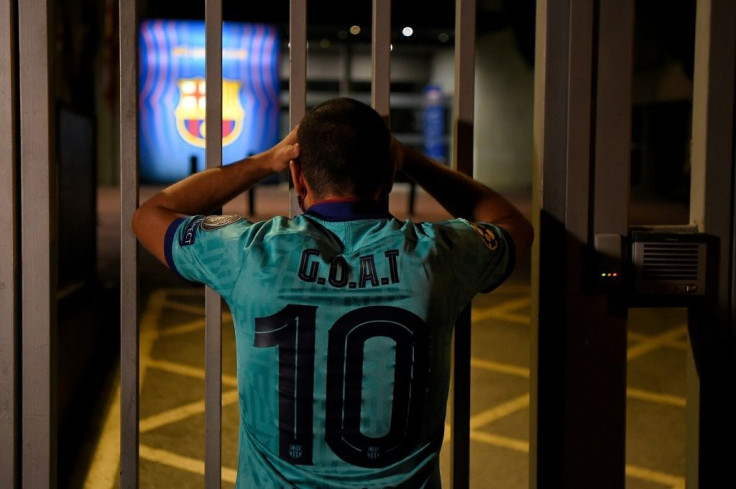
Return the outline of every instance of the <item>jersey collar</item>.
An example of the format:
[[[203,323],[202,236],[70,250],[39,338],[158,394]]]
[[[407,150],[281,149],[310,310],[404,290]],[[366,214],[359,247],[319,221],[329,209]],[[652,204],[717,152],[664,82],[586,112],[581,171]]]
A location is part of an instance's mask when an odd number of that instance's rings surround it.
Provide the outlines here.
[[[339,221],[347,221],[367,219],[386,219],[392,217],[388,210],[388,199],[386,198],[379,202],[370,200],[365,200],[349,198],[341,198],[339,199],[329,199],[315,203],[306,210],[305,214],[326,221],[336,222]]]

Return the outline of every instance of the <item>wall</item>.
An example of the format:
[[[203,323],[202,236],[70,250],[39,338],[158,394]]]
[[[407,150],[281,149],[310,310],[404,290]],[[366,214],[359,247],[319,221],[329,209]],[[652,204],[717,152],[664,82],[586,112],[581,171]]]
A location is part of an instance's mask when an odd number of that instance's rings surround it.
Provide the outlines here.
[[[475,178],[496,189],[526,189],[531,187],[533,94],[533,70],[520,55],[510,29],[479,36],[476,45],[476,76],[474,149],[475,167]],[[430,82],[441,86],[445,92],[451,94],[454,88],[454,63],[453,50],[449,48],[437,52],[433,61]]]

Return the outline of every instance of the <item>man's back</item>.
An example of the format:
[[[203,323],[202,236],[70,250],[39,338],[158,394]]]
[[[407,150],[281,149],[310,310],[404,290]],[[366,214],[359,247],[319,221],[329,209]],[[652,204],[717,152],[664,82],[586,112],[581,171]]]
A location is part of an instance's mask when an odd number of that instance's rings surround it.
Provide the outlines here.
[[[491,288],[505,279],[514,259],[504,232],[494,227],[484,227],[485,237],[464,220],[438,224],[403,223],[390,217],[379,206],[362,202],[329,202],[312,207],[307,215],[293,219],[279,218],[256,224],[240,221],[223,225],[194,218],[179,224],[177,234],[171,234],[172,265],[185,277],[207,283],[225,297],[232,311],[236,332],[241,413],[239,487],[361,488],[366,487],[439,487],[438,454],[442,442],[449,374],[451,332],[456,316],[477,291]]]
[[[238,488],[440,488],[437,459],[442,440],[449,373],[450,339],[454,319],[475,293],[492,289],[510,273],[515,256],[528,250],[533,234],[530,224],[509,202],[487,187],[432,160],[393,139],[380,115],[362,102],[341,97],[316,106],[277,146],[227,166],[198,173],[157,193],[136,211],[132,227],[144,246],[160,260],[190,279],[209,284],[230,303],[236,330],[241,418]],[[180,218],[211,212],[261,180],[288,170],[298,203],[307,215],[252,224],[233,216]],[[385,204],[397,170],[402,170],[458,219],[442,224],[401,223],[388,216]]]

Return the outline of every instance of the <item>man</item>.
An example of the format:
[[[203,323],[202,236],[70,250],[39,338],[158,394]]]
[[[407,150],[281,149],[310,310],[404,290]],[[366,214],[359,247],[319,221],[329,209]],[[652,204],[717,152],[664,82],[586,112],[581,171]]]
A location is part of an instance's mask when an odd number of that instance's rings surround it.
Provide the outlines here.
[[[515,256],[526,252],[533,236],[529,223],[511,204],[478,182],[446,168],[395,141],[377,112],[362,103],[345,98],[331,100],[313,109],[283,141],[267,151],[228,166],[198,173],[156,194],[135,213],[133,227],[142,244],[160,260],[186,278],[208,284],[228,302],[235,324],[241,421],[237,488],[440,488],[438,457],[442,442],[449,377],[451,332],[456,317],[478,291],[490,291],[511,273]],[[253,223],[238,216],[204,216],[264,178],[289,168],[303,214],[291,219],[284,217]],[[401,168],[457,218],[443,223],[400,222],[388,213],[387,200],[396,171]]]

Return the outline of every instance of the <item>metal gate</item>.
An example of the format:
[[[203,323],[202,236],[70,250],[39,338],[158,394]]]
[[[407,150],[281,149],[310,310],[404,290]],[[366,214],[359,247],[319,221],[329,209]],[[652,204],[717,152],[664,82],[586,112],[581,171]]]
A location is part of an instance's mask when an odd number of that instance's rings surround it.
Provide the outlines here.
[[[533,319],[536,334],[533,346],[530,486],[535,488],[586,487],[592,473],[612,487],[623,487],[622,368],[621,347],[625,345],[625,320],[602,296],[581,306],[579,292],[583,252],[596,233],[626,233],[621,228],[626,206],[605,206],[625,186],[628,143],[631,29],[633,0],[537,0],[535,115],[535,227]],[[53,104],[51,97],[52,0],[0,0],[0,265],[0,488],[55,488],[57,448],[55,365],[56,361],[56,196]],[[694,379],[688,465],[688,487],[711,487],[730,479],[736,434],[734,418],[734,325],[736,321],[734,211],[734,93],[736,66],[736,5],[730,0],[698,0],[692,150],[693,183],[691,221],[719,240],[718,292],[703,310],[691,311],[691,328],[700,338],[699,382]],[[121,95],[122,311],[121,487],[138,487],[138,312],[137,245],[128,225],[138,204],[137,135],[137,1],[120,0]],[[472,162],[474,72],[475,0],[457,0],[455,60],[454,161]],[[220,486],[220,300],[208,290],[206,342],[206,487]],[[467,313],[456,330],[453,430],[453,488],[468,487],[469,330]],[[290,125],[301,119],[306,108],[306,0],[290,0]],[[382,115],[389,115],[390,0],[373,0],[373,105]],[[207,79],[221,79],[222,3],[207,1]],[[207,166],[221,164],[219,124],[208,124]],[[220,120],[220,83],[210,83],[207,120]],[[565,322],[564,337],[554,337],[561,317]],[[607,425],[592,437],[588,429]],[[598,373],[611,382],[607,390]],[[457,169],[472,174],[470,166]]]
[[[138,135],[137,32],[138,19],[135,0],[120,0],[121,116],[121,161],[122,235],[121,280],[122,284],[121,351],[121,488],[138,488],[139,356],[137,244],[129,224],[139,203],[137,164]],[[458,170],[472,176],[475,40],[475,0],[456,0],[456,73],[454,111],[455,137],[455,161],[466,162]],[[205,294],[205,487],[219,489],[221,473],[221,348],[221,299],[208,288]],[[455,336],[452,417],[452,487],[468,487],[469,448],[470,358],[470,312],[467,308],[456,328]],[[289,37],[290,74],[289,81],[289,125],[294,128],[306,112],[307,20],[307,0],[290,0]],[[372,78],[371,101],[373,107],[385,118],[389,117],[391,30],[391,0],[374,0],[372,6]],[[222,0],[207,0],[206,5],[205,24],[206,36],[206,80],[222,80]],[[216,167],[222,164],[221,123],[208,124],[206,151],[206,167]],[[221,121],[221,83],[208,83],[206,121]]]

